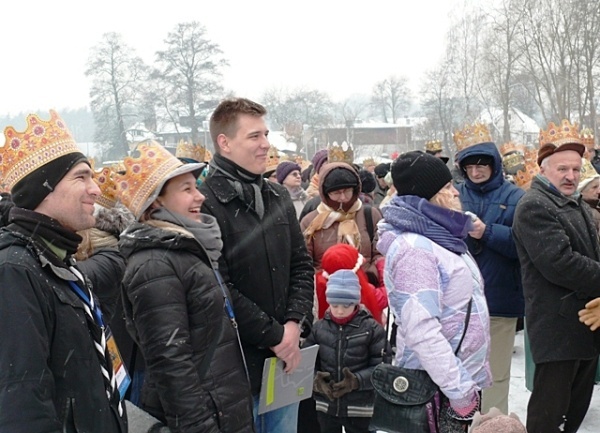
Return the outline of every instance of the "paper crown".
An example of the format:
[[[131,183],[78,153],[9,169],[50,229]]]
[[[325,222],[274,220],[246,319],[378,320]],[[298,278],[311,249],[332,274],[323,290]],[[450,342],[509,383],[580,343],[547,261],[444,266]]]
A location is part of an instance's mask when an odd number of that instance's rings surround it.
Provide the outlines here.
[[[50,110],[50,117],[49,121],[41,120],[36,114],[31,114],[26,118],[27,126],[23,132],[18,132],[11,126],[6,127],[4,131],[5,139],[5,144],[0,155],[0,165],[6,185],[9,189],[29,174],[46,164],[64,155],[81,152],[66,125],[55,110]]]
[[[302,155],[296,155],[294,159],[294,163],[295,161],[301,168],[303,172],[305,170],[310,166],[311,162],[304,159]]]
[[[98,186],[102,194],[96,198],[96,203],[108,209],[115,207],[118,201],[118,193],[115,178],[116,170],[112,167],[105,167],[99,171],[94,171],[93,179]]]
[[[148,201],[153,194],[175,169],[185,164],[157,142],[150,140],[139,143],[134,152],[140,156],[128,156],[123,161],[125,169],[125,174],[115,173],[114,177],[119,199],[138,219],[149,205]]]
[[[582,158],[582,165],[580,171],[580,178],[577,190],[581,192],[592,180],[594,180],[600,176],[593,166],[590,161],[585,158]]]
[[[572,125],[567,119],[563,119],[559,125],[555,125],[553,122],[549,122],[547,130],[540,130],[539,137],[539,145],[540,149],[545,145],[550,144],[554,144],[557,148],[565,144],[570,143],[583,144],[578,129],[578,123],[574,122]]]
[[[585,128],[581,130],[580,135],[582,141],[585,146],[589,149],[594,147],[595,145],[595,141],[594,132],[589,128]]]
[[[500,146],[500,152],[502,156],[502,163],[505,171],[509,174],[515,175],[517,171],[524,169],[525,160],[524,153],[525,149],[523,145],[515,143],[511,141]]]
[[[453,139],[458,151],[460,151],[474,145],[483,143],[492,142],[492,138],[487,126],[481,123],[476,123],[471,125],[467,125],[461,130],[454,131]]]
[[[524,189],[528,189],[532,180],[539,172],[539,167],[537,161],[538,152],[536,148],[532,148],[526,147],[524,154],[524,165],[523,169],[519,170],[514,176],[515,184],[520,187]]]
[[[442,141],[440,140],[430,140],[425,143],[425,151],[433,154],[443,151],[442,145]]]
[[[176,152],[175,156],[178,158],[186,158],[194,160],[198,162],[206,162],[212,160],[212,155],[210,151],[204,146],[200,145],[196,145],[187,142],[183,140],[180,140],[176,148]]]
[[[279,152],[278,150],[274,145],[270,145],[269,149],[267,153],[267,165],[265,171],[266,172],[272,171],[276,170],[277,167],[280,162]]]
[[[371,157],[364,159],[362,163],[362,166],[366,168],[366,167],[375,166],[377,165],[376,161]]]
[[[354,160],[354,154],[353,149],[351,145],[344,141],[340,146],[337,142],[334,142],[330,145],[328,145],[328,160],[327,158],[328,163],[337,162],[344,162],[350,164],[352,164]]]

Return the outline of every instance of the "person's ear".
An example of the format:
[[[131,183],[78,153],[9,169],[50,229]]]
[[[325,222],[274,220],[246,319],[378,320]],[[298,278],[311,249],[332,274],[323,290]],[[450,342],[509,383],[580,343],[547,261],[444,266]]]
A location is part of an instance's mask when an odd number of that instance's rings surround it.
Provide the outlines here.
[[[228,137],[224,134],[219,134],[217,137],[217,144],[222,152],[227,153],[229,153],[230,149]]]

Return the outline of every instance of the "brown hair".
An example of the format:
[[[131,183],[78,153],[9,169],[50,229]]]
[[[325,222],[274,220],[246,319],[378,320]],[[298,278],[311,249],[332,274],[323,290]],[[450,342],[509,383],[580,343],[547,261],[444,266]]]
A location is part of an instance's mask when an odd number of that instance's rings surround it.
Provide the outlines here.
[[[260,104],[245,98],[224,99],[215,110],[211,116],[209,126],[212,141],[215,143],[215,152],[220,154],[220,149],[217,143],[217,138],[220,134],[224,134],[228,136],[233,136],[237,131],[237,123],[239,114],[244,114],[259,117],[266,116],[267,110]]]

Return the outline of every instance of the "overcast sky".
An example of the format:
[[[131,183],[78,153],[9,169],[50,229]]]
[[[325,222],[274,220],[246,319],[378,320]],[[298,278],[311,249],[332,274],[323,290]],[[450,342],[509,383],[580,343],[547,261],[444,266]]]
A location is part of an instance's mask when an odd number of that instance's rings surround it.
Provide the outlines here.
[[[231,65],[224,71],[224,85],[237,95],[258,99],[267,88],[314,88],[327,92],[336,101],[356,93],[370,93],[374,83],[393,74],[409,76],[412,87],[417,88],[423,72],[434,66],[443,54],[445,37],[453,0],[371,0],[367,1],[315,0],[292,1],[278,0],[235,1],[217,0],[169,0],[165,1],[117,0],[80,1],[68,0],[31,0],[24,2],[3,0],[0,39],[2,58],[0,80],[0,114],[13,114],[23,111],[76,108],[88,105],[90,84],[84,73],[91,48],[101,42],[103,33],[116,32],[148,63],[152,63],[155,51],[163,49],[163,39],[180,22],[199,21],[207,28],[207,37],[220,46]]]

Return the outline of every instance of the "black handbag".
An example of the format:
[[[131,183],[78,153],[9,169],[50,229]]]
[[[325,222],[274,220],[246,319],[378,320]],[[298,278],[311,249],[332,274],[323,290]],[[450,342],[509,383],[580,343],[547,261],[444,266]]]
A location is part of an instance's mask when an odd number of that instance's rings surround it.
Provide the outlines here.
[[[372,374],[371,379],[375,392],[374,406],[373,413],[369,426],[370,431],[380,430],[390,433],[436,433],[441,432],[440,421],[441,402],[444,396],[440,393],[439,388],[426,371],[405,368],[385,363],[376,366]],[[463,333],[455,352],[457,354],[463,342],[471,315],[472,300],[470,300],[468,306]],[[383,359],[390,359],[386,354],[384,348]],[[389,313],[386,330],[389,331]]]

